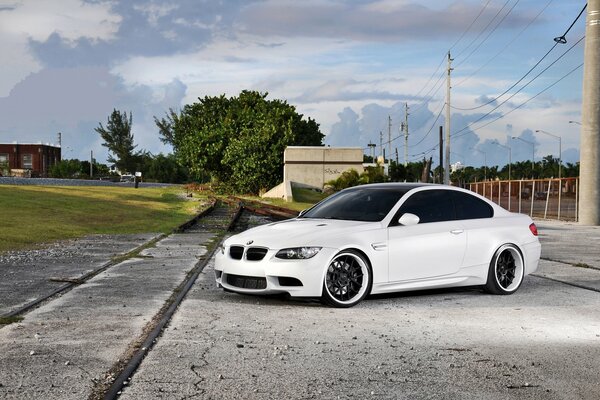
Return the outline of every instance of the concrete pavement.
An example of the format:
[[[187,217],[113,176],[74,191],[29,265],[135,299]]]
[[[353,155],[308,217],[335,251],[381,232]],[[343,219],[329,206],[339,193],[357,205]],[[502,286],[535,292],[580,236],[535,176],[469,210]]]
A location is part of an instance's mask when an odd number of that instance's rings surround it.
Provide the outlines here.
[[[600,228],[552,221],[536,221],[542,243],[542,261],[536,276],[527,277],[519,291],[511,296],[491,296],[474,289],[439,290],[374,297],[349,310],[330,309],[316,302],[236,295],[215,288],[211,263],[205,269],[161,337],[123,392],[122,398],[289,399],[351,398],[404,399],[456,398],[479,399],[600,399],[600,384],[596,376],[600,366],[600,292],[600,251],[596,246]],[[109,369],[129,354],[142,333],[215,235],[202,228],[189,233],[170,236],[142,253],[143,257],[120,263],[60,297],[25,315],[24,321],[0,328],[0,398],[31,398],[79,399],[89,397],[97,384],[110,379]]]

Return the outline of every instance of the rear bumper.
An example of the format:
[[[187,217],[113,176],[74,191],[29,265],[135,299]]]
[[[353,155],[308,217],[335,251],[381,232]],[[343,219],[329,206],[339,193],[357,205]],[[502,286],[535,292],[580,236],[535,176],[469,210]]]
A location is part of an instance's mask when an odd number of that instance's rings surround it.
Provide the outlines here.
[[[538,241],[534,241],[526,244],[522,246],[525,263],[525,269],[524,271],[525,275],[533,273],[537,270],[539,263],[541,252],[541,245]]]

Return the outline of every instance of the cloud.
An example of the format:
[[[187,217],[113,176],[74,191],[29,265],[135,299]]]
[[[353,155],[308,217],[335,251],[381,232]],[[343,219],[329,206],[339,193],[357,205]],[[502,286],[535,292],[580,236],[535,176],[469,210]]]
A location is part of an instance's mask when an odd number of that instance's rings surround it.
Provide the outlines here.
[[[45,69],[31,75],[14,87],[8,97],[0,98],[0,125],[3,129],[0,133],[0,142],[10,142],[16,140],[22,142],[56,142],[57,132],[62,132],[65,152],[69,149],[64,157],[87,159],[91,149],[98,160],[104,160],[107,154],[105,148],[101,147],[99,137],[93,130],[101,122],[105,124],[108,116],[114,109],[133,113],[133,129],[134,137],[139,149],[145,149],[154,153],[163,152],[169,150],[159,141],[158,130],[154,124],[153,116],[162,117],[169,108],[179,109],[188,89],[181,81],[174,80],[163,85],[153,87],[142,85],[131,87],[124,85],[121,79],[113,74],[105,67],[74,68]]]
[[[317,103],[325,101],[379,100],[409,101],[422,100],[423,98],[408,94],[394,93],[384,90],[377,90],[377,86],[387,86],[388,81],[381,80],[360,82],[353,79],[348,79],[344,80],[339,80],[329,81],[305,91],[302,95],[289,100],[301,103]]]
[[[236,25],[239,31],[259,36],[296,37],[320,37],[372,41],[397,41],[436,39],[444,38],[461,34],[482,8],[478,3],[456,3],[440,8],[427,7],[416,2],[398,2],[382,1],[364,2],[322,1],[315,0],[299,2],[295,1],[268,0],[249,4],[242,9]],[[529,20],[527,12],[509,15],[504,23],[511,26],[524,26]],[[490,18],[498,9],[494,6],[489,6],[483,18]]]
[[[72,48],[78,41],[83,39],[94,43],[105,40],[113,40],[118,29],[121,20],[119,16],[112,13],[109,3],[86,3],[76,0],[68,0],[57,2],[50,2],[30,0],[23,0],[11,6],[0,8],[0,52],[5,60],[11,60],[3,63],[2,76],[0,83],[0,96],[6,96],[15,84],[30,74],[38,71],[43,68],[43,64],[32,50],[30,44],[37,41],[45,41],[52,37],[60,37],[62,45]]]

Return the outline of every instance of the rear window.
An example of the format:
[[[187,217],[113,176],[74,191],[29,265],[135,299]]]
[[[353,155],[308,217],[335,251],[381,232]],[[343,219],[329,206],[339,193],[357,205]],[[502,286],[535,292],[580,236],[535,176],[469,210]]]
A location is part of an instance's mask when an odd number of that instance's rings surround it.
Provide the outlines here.
[[[457,219],[470,219],[489,218],[493,217],[493,208],[484,201],[474,196],[464,192],[452,191]]]

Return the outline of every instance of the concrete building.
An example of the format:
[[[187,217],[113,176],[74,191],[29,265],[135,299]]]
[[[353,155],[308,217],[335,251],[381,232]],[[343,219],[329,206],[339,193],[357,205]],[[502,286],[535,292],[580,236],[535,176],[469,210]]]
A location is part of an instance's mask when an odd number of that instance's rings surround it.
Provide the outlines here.
[[[61,161],[61,148],[53,145],[40,143],[36,144],[14,143],[0,143],[0,175],[39,177],[43,177],[47,176],[50,168],[57,163]]]
[[[266,197],[282,198],[286,200],[292,200],[292,185],[322,189],[326,182],[336,179],[346,170],[355,169],[359,174],[363,172],[363,149],[351,147],[346,148],[315,146],[290,146],[285,149],[284,156],[284,182],[262,195]]]

